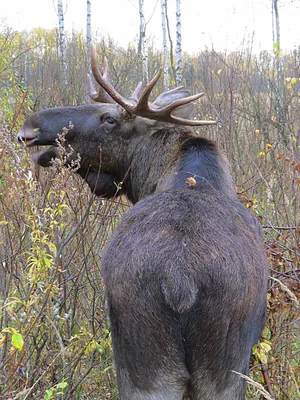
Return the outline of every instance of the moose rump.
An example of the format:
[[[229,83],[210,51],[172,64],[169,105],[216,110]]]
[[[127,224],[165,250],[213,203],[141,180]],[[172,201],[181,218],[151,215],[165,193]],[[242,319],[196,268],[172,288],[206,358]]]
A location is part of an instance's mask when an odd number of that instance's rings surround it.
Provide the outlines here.
[[[102,258],[102,271],[107,294],[112,332],[115,362],[121,399],[181,400],[186,393],[194,400],[227,400],[244,399],[246,387],[245,381],[232,371],[248,374],[251,348],[258,340],[264,324],[265,306],[265,284],[264,271],[260,268],[263,249],[262,242],[258,238],[258,227],[244,212],[244,207],[236,200],[218,194],[212,188],[200,191],[178,189],[157,194],[138,202],[124,218],[113,234]]]

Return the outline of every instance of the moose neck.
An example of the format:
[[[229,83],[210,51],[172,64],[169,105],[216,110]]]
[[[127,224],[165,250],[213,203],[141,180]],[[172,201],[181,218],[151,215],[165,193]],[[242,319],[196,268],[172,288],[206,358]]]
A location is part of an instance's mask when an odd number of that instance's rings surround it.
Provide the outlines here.
[[[216,190],[231,197],[236,197],[234,187],[226,158],[222,154],[211,141],[203,138],[195,137],[191,128],[183,128],[182,126],[163,129],[145,137],[138,142],[132,149],[132,155],[130,168],[130,172],[125,182],[125,190],[129,199],[134,203],[151,194],[167,190],[178,190],[191,187],[195,190],[201,190],[205,188]]]

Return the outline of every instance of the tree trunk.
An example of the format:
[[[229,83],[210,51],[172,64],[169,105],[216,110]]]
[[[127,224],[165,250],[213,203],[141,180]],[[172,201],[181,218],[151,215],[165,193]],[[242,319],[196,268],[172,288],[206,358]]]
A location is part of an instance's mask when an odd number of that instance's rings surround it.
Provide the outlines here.
[[[161,12],[162,22],[163,42],[163,48],[164,60],[163,64],[164,68],[164,86],[165,90],[169,90],[168,80],[169,82],[168,69],[168,51],[167,40],[166,21],[166,4],[167,0],[161,0]]]
[[[169,22],[168,13],[167,2],[165,3],[166,7],[166,11],[165,16],[166,14],[166,21],[168,36],[170,48],[169,54],[170,58],[170,62],[171,74],[172,79],[176,84],[176,72],[174,64],[173,53],[173,43],[170,30],[170,26]]]
[[[65,84],[66,82],[66,69],[67,71],[66,64],[66,43],[64,29],[64,20],[63,5],[62,0],[58,0],[57,5],[58,3],[58,8],[57,13],[58,11],[59,27],[59,28],[60,50],[62,59],[62,65]]]
[[[87,18],[86,35],[87,55],[87,70],[90,75],[91,73],[91,44],[92,40],[91,27],[91,0],[87,0]]]
[[[285,129],[285,112],[284,108],[285,100],[285,93],[284,80],[282,68],[281,44],[280,31],[279,11],[278,4],[278,0],[272,0],[272,21],[273,39],[274,53],[275,61],[274,59],[276,74],[276,82],[275,107],[277,123],[278,128],[280,133],[283,138],[284,142],[287,144],[289,140],[286,134]]]
[[[280,51],[281,53],[280,32],[279,12],[278,7],[278,0],[272,0],[272,19],[273,39],[274,47],[275,59],[275,63],[276,73],[277,83],[278,85],[282,74],[281,61],[281,56]]]
[[[176,84],[178,87],[181,83],[182,79],[182,57],[181,36],[181,0],[176,0]]]
[[[139,0],[139,4],[140,26],[140,33],[139,46],[138,53],[140,54],[142,62],[142,70],[143,82],[148,82],[148,58],[146,40],[146,27],[143,9],[144,4],[144,0]]]

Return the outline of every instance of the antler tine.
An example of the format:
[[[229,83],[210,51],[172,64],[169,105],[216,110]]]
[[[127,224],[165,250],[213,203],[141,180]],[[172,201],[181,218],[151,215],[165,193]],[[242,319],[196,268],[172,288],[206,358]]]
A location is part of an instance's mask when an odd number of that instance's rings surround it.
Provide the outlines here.
[[[102,68],[102,75],[105,80],[109,81],[109,72],[108,61],[106,56],[104,56]]]
[[[113,99],[108,95],[102,87],[99,88],[98,93],[94,86],[92,80],[91,76],[88,73],[87,78],[87,80],[88,92],[91,99],[96,102],[107,103],[115,103]]]
[[[88,75],[88,82],[87,80],[89,96],[92,100],[96,102],[107,103],[115,103],[115,102],[104,89],[100,86],[98,92],[96,90],[94,86],[91,78],[89,74]],[[106,57],[105,56],[103,63],[102,72],[103,70],[103,79],[108,82],[109,82],[109,78],[108,65]],[[93,62],[95,62],[95,55],[93,47],[91,47],[91,59],[92,71],[93,69]]]
[[[142,82],[139,82],[139,83],[134,91],[130,97],[130,99],[131,99],[137,103],[139,102],[139,99],[142,92],[143,88]]]
[[[142,110],[147,109],[148,109],[149,105],[148,104],[149,97],[152,90],[158,81],[161,75],[162,71],[161,67],[158,72],[154,77],[147,85],[144,89],[140,98],[138,102],[138,104],[135,111],[137,116],[138,115],[142,116],[140,114],[140,110],[142,113]]]
[[[127,100],[116,91],[110,83],[108,79],[108,67],[105,67],[105,60],[104,63],[104,67],[103,71],[104,75],[101,74],[98,69],[97,64],[96,56],[93,47],[91,47],[91,65],[93,74],[95,79],[100,86],[110,97],[112,99],[119,104],[127,111],[132,113],[135,107],[131,102]]]
[[[198,126],[211,125],[216,124],[216,121],[196,120],[190,120],[172,115],[172,111],[179,107],[192,102],[198,99],[204,95],[204,93],[200,93],[195,95],[176,100],[171,103],[165,107],[161,108],[155,108],[148,104],[144,106],[138,110],[137,115],[150,119],[177,124],[189,126]]]

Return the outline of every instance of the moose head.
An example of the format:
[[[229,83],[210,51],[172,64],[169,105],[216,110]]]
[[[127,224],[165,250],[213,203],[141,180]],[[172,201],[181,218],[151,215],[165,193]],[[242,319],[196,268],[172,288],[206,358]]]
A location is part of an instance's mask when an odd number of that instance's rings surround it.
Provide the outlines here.
[[[148,102],[150,94],[159,77],[159,72],[143,90],[141,84],[127,100],[111,86],[106,61],[101,75],[98,70],[95,56],[92,51],[92,68],[94,76],[100,87],[97,93],[89,79],[90,96],[98,104],[44,110],[32,115],[25,123],[18,136],[27,146],[50,145],[46,150],[36,153],[33,157],[36,163],[47,168],[59,154],[56,146],[59,135],[65,127],[66,165],[71,165],[80,154],[80,165],[77,171],[97,195],[110,198],[123,193],[135,204],[116,228],[104,250],[101,263],[108,304],[118,385],[121,400],[182,400],[185,395],[192,400],[241,400],[245,398],[246,386],[244,379],[233,372],[247,375],[252,346],[259,340],[265,319],[268,266],[259,224],[246,208],[238,201],[226,159],[213,142],[195,135],[191,126],[210,125],[214,122],[189,119],[194,103],[203,94],[191,95],[183,86],[164,93],[152,103]]]
[[[18,135],[18,139],[25,142],[27,146],[50,146],[46,150],[36,153],[33,158],[37,164],[43,167],[49,167],[55,158],[59,156],[57,145],[59,136],[64,128],[68,129],[65,142],[67,157],[66,164],[71,164],[80,156],[80,167],[77,172],[86,180],[93,192],[97,195],[108,198],[125,193],[133,203],[153,191],[157,178],[163,158],[168,165],[171,161],[179,145],[173,146],[177,141],[181,141],[195,133],[188,126],[207,125],[215,124],[213,121],[201,121],[188,119],[193,110],[195,102],[203,93],[191,96],[189,91],[181,87],[169,91],[160,95],[152,104],[148,102],[151,91],[160,77],[161,70],[143,90],[141,82],[128,100],[123,97],[110,85],[107,61],[104,59],[103,76],[99,73],[94,52],[93,50],[91,63],[94,76],[99,85],[98,94],[94,88],[90,76],[88,81],[89,91],[91,99],[98,103],[76,107],[67,107],[43,110],[34,114],[28,118]],[[157,154],[158,149],[155,144],[157,132],[165,131],[164,143],[160,140],[161,154]],[[174,130],[174,138],[169,135],[170,128]],[[136,161],[142,156],[143,160]],[[144,174],[148,174],[147,180]]]

